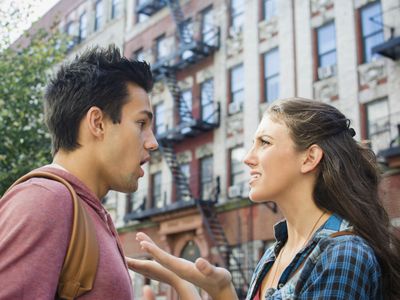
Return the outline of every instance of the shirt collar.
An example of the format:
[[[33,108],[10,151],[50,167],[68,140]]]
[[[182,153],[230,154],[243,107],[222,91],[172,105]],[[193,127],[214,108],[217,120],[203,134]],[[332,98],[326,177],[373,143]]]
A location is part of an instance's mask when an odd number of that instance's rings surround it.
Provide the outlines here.
[[[316,232],[313,236],[313,238],[326,236],[334,232],[345,230],[351,230],[352,228],[349,223],[349,222],[345,220],[336,214],[332,214],[328,219]],[[274,225],[274,235],[277,242],[281,243],[286,241],[288,236],[287,224],[286,220],[282,220]]]

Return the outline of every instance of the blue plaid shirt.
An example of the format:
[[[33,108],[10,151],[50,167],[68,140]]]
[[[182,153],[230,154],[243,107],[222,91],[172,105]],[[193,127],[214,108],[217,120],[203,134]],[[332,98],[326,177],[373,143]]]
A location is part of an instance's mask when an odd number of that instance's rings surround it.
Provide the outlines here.
[[[355,299],[383,299],[382,291],[381,272],[380,266],[372,249],[363,238],[356,235],[345,235],[334,237],[329,237],[333,233],[339,231],[348,231],[352,229],[348,222],[336,215],[332,215],[317,231],[308,243],[295,257],[283,273],[279,280],[277,289],[270,289],[265,299],[344,299],[348,300]],[[287,239],[287,228],[286,221],[281,221],[274,226],[276,240],[275,244],[267,250],[256,267],[250,285],[246,300],[252,300],[257,293],[265,276],[272,266],[279,252]]]

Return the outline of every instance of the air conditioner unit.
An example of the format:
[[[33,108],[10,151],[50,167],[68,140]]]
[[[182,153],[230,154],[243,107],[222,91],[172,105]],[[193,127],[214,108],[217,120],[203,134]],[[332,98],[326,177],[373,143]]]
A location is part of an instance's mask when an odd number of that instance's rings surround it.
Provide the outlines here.
[[[228,197],[231,198],[235,198],[240,197],[241,191],[240,185],[233,185],[228,188]]]
[[[328,78],[333,76],[336,75],[336,65],[329,65],[331,66],[327,66],[318,68],[318,77],[320,80]]]
[[[232,26],[230,27],[229,28],[229,36],[234,38],[239,36],[242,32],[243,30],[243,26],[236,27]]]
[[[228,111],[230,115],[235,114],[241,111],[242,111],[242,103],[238,102],[231,102],[228,107]]]

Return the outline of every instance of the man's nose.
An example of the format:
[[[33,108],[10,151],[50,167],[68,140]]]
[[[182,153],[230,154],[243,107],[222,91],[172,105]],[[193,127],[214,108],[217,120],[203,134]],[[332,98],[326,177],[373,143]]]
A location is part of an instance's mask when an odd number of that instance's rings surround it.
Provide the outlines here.
[[[150,130],[150,132],[145,142],[145,148],[151,151],[154,151],[158,149],[158,143],[152,130]]]

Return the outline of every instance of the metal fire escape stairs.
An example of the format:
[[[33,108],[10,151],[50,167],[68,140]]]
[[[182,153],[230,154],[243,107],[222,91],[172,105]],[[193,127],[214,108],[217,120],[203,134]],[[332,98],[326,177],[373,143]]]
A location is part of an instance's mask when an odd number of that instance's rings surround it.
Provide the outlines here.
[[[155,67],[154,71],[156,79],[163,80],[168,87],[174,101],[174,105],[176,112],[180,119],[177,127],[157,137],[159,142],[159,148],[171,170],[176,187],[177,199],[182,200],[194,199],[189,184],[188,178],[184,175],[177,160],[173,145],[176,142],[182,141],[185,137],[194,136],[202,132],[210,130],[219,126],[220,112],[219,104],[212,115],[207,119],[195,120],[186,102],[181,99],[180,89],[177,83],[176,75],[176,71],[184,68],[188,65],[182,57],[182,54],[186,51],[191,51],[192,55],[187,59],[192,64],[211,54],[218,47],[211,47],[200,42],[200,44],[195,42],[191,33],[185,23],[184,15],[180,5],[179,0],[167,0],[173,19],[176,23],[179,42],[179,51],[178,63],[166,63]],[[234,279],[240,277],[240,281],[248,285],[248,280],[241,266],[240,262],[233,253],[219,219],[215,206],[216,201],[211,201],[211,198],[207,201],[195,199],[196,206],[202,216],[205,227],[212,242],[218,251],[225,267],[231,271]],[[213,99],[213,95],[208,95],[209,99]],[[145,8],[141,10],[145,13]]]

